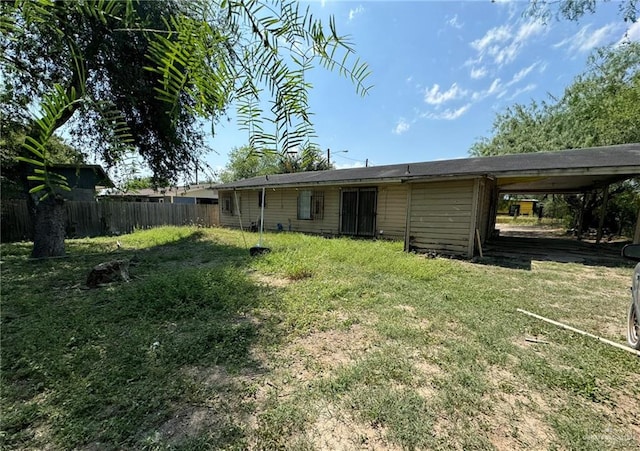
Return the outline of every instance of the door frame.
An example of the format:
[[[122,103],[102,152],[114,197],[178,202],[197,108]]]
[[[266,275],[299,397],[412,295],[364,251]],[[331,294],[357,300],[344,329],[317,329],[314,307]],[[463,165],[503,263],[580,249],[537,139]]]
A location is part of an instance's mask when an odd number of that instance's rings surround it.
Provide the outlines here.
[[[376,235],[377,212],[378,194],[378,186],[367,186],[365,187],[357,187],[341,188],[340,192],[339,217],[339,226],[340,234],[349,236],[366,237],[375,237]],[[374,194],[373,211],[371,212],[372,216],[372,228],[371,233],[366,234],[358,233],[358,230],[361,223],[359,211],[360,207],[360,192],[373,192]],[[349,233],[344,231],[343,226],[343,196],[345,192],[355,192],[357,193],[355,213],[356,214],[355,223],[355,233]]]

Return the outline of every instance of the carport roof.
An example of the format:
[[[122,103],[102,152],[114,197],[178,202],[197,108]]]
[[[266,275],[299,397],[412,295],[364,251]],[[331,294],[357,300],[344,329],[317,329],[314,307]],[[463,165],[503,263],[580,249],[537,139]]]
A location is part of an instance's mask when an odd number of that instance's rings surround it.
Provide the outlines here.
[[[336,185],[370,184],[384,182],[406,182],[455,179],[482,176],[495,177],[500,190],[506,192],[579,192],[599,187],[617,181],[640,175],[640,143],[549,152],[515,154],[490,157],[482,157],[389,165],[372,167],[261,176],[216,186],[219,189],[245,189],[262,187],[291,186]]]

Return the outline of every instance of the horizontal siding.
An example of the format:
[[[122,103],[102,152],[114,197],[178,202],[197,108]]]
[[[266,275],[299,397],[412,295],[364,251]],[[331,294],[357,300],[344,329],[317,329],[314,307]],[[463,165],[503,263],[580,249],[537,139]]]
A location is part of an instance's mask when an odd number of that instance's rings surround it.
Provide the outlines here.
[[[340,231],[340,201],[341,191],[338,186],[312,189],[312,191],[320,191],[324,193],[324,214],[322,219],[304,220],[297,220],[297,206],[299,190],[294,188],[266,189],[266,204],[264,212],[265,230],[277,231],[277,225],[281,224],[285,231],[293,231],[306,233],[338,235]],[[378,236],[393,239],[403,240],[405,235],[408,186],[399,184],[378,186],[376,214],[376,232]],[[241,218],[243,228],[249,228],[252,222],[257,223],[260,216],[260,208],[258,204],[258,196],[259,190],[243,191],[237,191],[237,195],[240,206],[241,216],[239,216],[235,198],[233,200],[234,206],[232,214],[222,212],[223,200],[225,196],[233,196],[233,191],[220,190],[219,194],[220,200],[220,222],[221,226],[239,228]]]
[[[405,236],[408,187],[405,185],[392,185],[388,186],[379,187],[377,199],[378,203],[377,208],[376,227],[378,235],[386,238],[402,240]]]
[[[468,243],[463,244],[459,245],[451,244],[444,244],[440,241],[419,241],[413,242],[412,240],[411,250],[429,251],[430,250],[444,253],[449,254],[456,254],[463,255],[467,253]]]
[[[410,247],[415,249],[426,250],[433,250],[446,253],[466,254],[469,246],[469,233],[471,225],[471,215],[473,203],[473,194],[474,180],[426,183],[412,185],[409,225]]]
[[[298,190],[293,188],[276,189],[270,188],[265,192],[264,226],[265,230],[274,231],[278,230],[278,224],[282,225],[283,230],[319,234],[339,234],[339,191],[337,187],[329,187],[322,189],[316,189],[311,191],[321,191],[324,195],[324,213],[322,219],[304,220],[297,219]],[[243,228],[249,228],[254,223],[258,223],[261,213],[261,209],[258,203],[260,189],[250,191],[238,191],[237,194],[241,215],[239,215],[234,201],[234,209],[233,214],[220,212],[220,224],[227,227],[239,227],[241,217]],[[228,194],[228,191],[220,191],[220,198]]]

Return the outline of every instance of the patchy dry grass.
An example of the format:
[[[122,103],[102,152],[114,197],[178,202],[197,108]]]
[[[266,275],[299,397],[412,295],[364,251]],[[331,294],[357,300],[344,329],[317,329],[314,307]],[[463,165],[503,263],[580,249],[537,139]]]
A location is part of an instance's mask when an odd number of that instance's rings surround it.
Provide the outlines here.
[[[119,237],[121,249],[112,238],[68,241],[69,257],[53,261],[29,261],[27,244],[2,245],[2,449],[345,449],[637,449],[640,445],[640,360],[629,354],[516,313],[519,306],[622,343],[631,269],[533,261],[530,270],[502,268],[446,259],[427,259],[403,253],[401,244],[312,237],[293,234],[267,234],[265,240],[273,252],[251,259],[240,232],[220,229],[162,228]],[[81,289],[90,267],[104,260],[135,257],[131,282],[93,290]],[[547,344],[525,341],[524,337],[537,337]]]

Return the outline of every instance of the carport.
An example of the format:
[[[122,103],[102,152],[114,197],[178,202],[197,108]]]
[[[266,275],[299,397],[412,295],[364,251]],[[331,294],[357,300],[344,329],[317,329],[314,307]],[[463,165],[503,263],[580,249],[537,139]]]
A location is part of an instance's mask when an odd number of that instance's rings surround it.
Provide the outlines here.
[[[558,194],[576,194],[582,196],[582,208],[577,222],[582,223],[587,197],[597,193],[602,195],[603,204],[599,212],[592,212],[600,219],[594,243],[580,241],[582,237],[579,232],[576,238],[555,236],[551,237],[526,237],[526,233],[519,236],[495,236],[487,241],[486,250],[496,256],[503,256],[520,254],[524,257],[565,261],[590,262],[596,260],[602,262],[619,261],[620,243],[601,243],[604,217],[609,197],[609,185],[640,176],[640,144],[631,144],[553,153],[518,155],[520,167],[507,167],[510,162],[504,161],[505,169],[492,172],[495,179],[493,205],[497,205],[498,199],[505,194],[531,195]],[[633,243],[640,243],[640,209],[636,221]],[[489,230],[496,228],[496,212],[494,207],[490,214]]]

